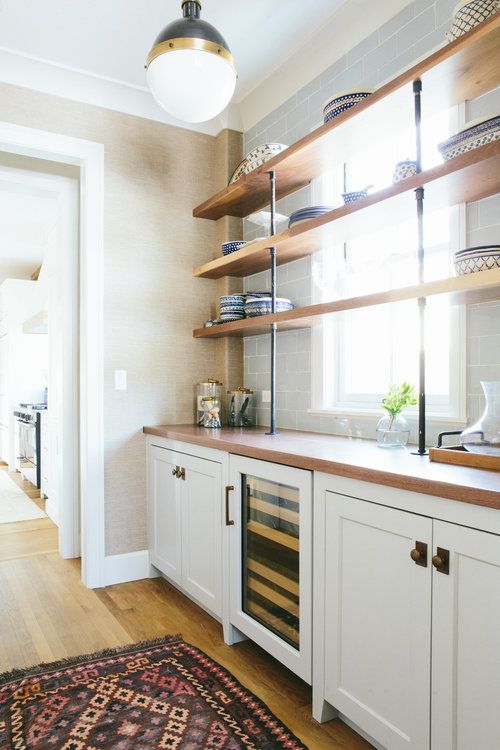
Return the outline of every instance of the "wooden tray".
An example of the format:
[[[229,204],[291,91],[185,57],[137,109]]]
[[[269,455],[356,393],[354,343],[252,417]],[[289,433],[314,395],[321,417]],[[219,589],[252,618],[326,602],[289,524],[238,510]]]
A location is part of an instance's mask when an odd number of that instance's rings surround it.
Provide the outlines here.
[[[484,455],[469,452],[461,446],[448,446],[450,447],[433,448],[429,448],[429,457],[431,461],[477,468],[500,471],[500,456]]]

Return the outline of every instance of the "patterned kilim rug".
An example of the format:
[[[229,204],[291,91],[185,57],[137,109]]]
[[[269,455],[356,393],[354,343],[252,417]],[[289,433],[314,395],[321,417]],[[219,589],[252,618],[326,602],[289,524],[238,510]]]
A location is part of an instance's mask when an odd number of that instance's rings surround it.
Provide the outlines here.
[[[0,675],[0,750],[203,750],[236,750],[242,748],[261,750],[308,750],[269,710],[263,703],[247,690],[228,672],[202,652],[175,636]]]

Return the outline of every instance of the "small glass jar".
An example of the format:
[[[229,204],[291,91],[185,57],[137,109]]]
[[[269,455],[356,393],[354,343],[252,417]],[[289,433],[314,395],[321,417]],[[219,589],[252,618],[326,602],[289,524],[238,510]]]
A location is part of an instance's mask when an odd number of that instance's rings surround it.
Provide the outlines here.
[[[248,427],[255,424],[255,417],[253,403],[253,391],[244,387],[240,387],[227,392],[227,418],[229,427]]]
[[[393,417],[388,415],[381,418],[377,425],[376,432],[377,440],[379,447],[388,448],[394,448],[405,447],[408,442],[410,434],[410,428],[405,418],[400,415]]]
[[[211,397],[219,401],[219,407],[222,403],[223,384],[214,379],[207,379],[207,381],[196,384],[196,422],[199,426],[203,426],[205,418],[205,411],[201,399]]]
[[[211,396],[201,398],[201,402],[204,414],[202,426],[206,428],[221,428],[221,400]]]

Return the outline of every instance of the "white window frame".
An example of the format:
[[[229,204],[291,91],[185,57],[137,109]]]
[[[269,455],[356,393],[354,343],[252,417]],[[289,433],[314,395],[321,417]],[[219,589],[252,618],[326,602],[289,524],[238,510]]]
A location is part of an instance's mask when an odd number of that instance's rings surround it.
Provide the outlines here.
[[[312,326],[311,387],[311,407],[307,412],[315,416],[336,418],[341,417],[361,418],[376,421],[380,418],[380,407],[375,407],[372,401],[366,408],[362,403],[354,404],[343,404],[339,402],[337,406],[324,406],[328,403],[335,403],[339,394],[339,371],[335,366],[336,346],[331,346],[332,339],[338,341],[338,332],[341,321],[338,315],[331,315],[329,320],[319,317]],[[453,426],[461,427],[467,424],[466,374],[467,370],[467,311],[465,305],[452,306],[454,321],[452,328],[454,339],[450,359],[450,396],[447,409],[440,411],[431,404],[427,403],[427,421],[430,426],[443,425],[449,428]],[[460,204],[452,208],[451,226],[452,232],[451,242],[453,247],[465,247],[466,235],[466,204]],[[324,203],[324,181],[331,178],[331,173],[315,179],[311,185],[312,205]],[[311,277],[311,295],[313,303],[325,302],[322,294]],[[465,106],[460,104],[457,110],[457,121],[460,126],[465,122]],[[405,414],[411,424],[418,421],[418,411],[416,407]],[[329,381],[333,372],[333,379]]]

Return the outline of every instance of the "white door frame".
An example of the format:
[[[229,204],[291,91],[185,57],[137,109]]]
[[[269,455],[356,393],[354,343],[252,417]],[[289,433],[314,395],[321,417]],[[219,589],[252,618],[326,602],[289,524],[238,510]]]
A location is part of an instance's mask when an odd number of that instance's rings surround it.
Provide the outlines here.
[[[103,329],[103,202],[104,148],[102,144],[8,123],[0,122],[0,151],[23,155],[76,166],[80,168],[80,349],[80,416],[80,485],[82,582],[90,588],[102,586],[104,582],[104,481],[103,400],[103,355],[102,351]]]

